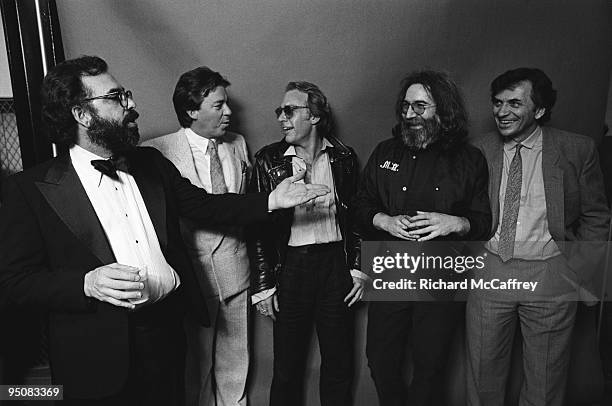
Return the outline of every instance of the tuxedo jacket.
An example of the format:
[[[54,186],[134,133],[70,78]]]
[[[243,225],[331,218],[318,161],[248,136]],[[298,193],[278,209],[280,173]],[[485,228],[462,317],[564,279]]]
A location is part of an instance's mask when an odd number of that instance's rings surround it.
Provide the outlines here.
[[[603,178],[593,140],[589,137],[560,130],[550,127],[542,127],[542,167],[546,209],[549,231],[562,253],[567,257],[571,269],[578,273],[578,280],[586,281],[589,277],[580,273],[590,273],[589,266],[594,266],[593,259],[595,252],[589,252],[590,245],[583,243],[566,245],[566,241],[594,242],[607,240],[609,212],[604,191]],[[489,171],[489,193],[492,215],[492,226],[489,238],[495,234],[500,218],[500,208],[499,195],[503,166],[503,140],[497,132],[492,132],[474,141],[481,150],[487,159]],[[602,248],[598,243],[596,249]]]
[[[98,267],[115,262],[109,243],[67,153],[10,178],[4,186],[4,198],[0,213],[0,310],[38,309],[47,313],[49,322],[49,354],[53,383],[64,385],[64,391],[72,397],[102,397],[118,392],[126,381],[129,361],[128,311],[84,296],[84,274]],[[151,219],[165,258],[181,278],[181,286],[175,294],[181,296],[203,324],[209,323],[204,301],[179,232],[179,215],[207,224],[244,224],[265,219],[267,212],[267,197],[263,195],[210,195],[183,178],[172,164],[153,148],[137,148],[127,156],[130,172],[135,179]]]
[[[188,220],[182,219],[181,224],[181,230],[197,275],[200,280],[205,297],[219,296],[221,301],[242,292],[249,287],[249,262],[243,228],[235,226],[203,226]],[[182,128],[176,132],[146,141],[142,145],[151,146],[157,149],[176,166],[183,177],[189,179],[191,183],[199,187],[204,187],[196,169],[192,152],[184,129]],[[242,135],[227,131],[222,138],[222,142],[229,152],[232,163],[234,184],[227,185],[229,189],[244,194],[246,190],[250,165],[245,141]]]

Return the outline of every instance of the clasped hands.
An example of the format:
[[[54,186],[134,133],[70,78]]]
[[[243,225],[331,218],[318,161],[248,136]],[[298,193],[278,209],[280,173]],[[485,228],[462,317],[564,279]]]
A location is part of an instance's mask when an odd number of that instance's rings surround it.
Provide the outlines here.
[[[466,218],[435,212],[431,212],[417,211],[415,216],[403,215],[390,216],[383,213],[378,213],[374,216],[373,223],[374,227],[384,231],[398,238],[410,241],[427,241],[440,236],[445,236],[454,233],[461,235],[466,234],[470,228],[470,223]]]

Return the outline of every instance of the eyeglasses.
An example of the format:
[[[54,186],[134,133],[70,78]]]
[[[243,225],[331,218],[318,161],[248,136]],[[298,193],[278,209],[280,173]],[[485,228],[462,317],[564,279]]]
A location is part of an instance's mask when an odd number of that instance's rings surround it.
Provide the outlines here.
[[[279,107],[275,109],[275,113],[277,118],[280,117],[281,113],[284,113],[285,117],[289,120],[293,115],[294,111],[300,109],[307,109],[310,107],[306,106],[299,106],[287,105],[283,107]]]
[[[409,110],[411,107],[415,114],[420,116],[424,114],[427,109],[436,106],[435,104],[425,104],[421,102],[409,103],[411,102],[403,101],[401,104],[401,108],[402,114],[406,114]]]
[[[98,99],[102,99],[117,100],[124,109],[127,109],[129,104],[129,100],[133,100],[133,95],[131,90],[125,90],[121,89],[123,90],[114,91],[107,94],[102,95],[84,99],[81,100],[81,102],[89,101]]]

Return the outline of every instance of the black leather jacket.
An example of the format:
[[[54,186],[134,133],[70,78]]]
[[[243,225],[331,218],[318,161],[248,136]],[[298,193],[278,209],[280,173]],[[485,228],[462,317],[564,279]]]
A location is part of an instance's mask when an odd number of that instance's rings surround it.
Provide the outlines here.
[[[256,225],[249,230],[248,248],[251,265],[251,293],[257,293],[276,286],[277,276],[284,265],[293,217],[294,209],[284,209],[270,213],[269,223]],[[351,268],[360,270],[360,249],[361,239],[348,215],[348,206],[356,189],[358,178],[358,166],[355,152],[335,138],[326,137],[333,147],[327,147],[335,187],[334,191],[337,211],[337,216],[343,237],[344,249],[348,273]],[[290,156],[283,156],[289,145],[283,140],[264,147],[256,153],[252,176],[249,187],[251,192],[271,192],[279,182],[293,174]]]

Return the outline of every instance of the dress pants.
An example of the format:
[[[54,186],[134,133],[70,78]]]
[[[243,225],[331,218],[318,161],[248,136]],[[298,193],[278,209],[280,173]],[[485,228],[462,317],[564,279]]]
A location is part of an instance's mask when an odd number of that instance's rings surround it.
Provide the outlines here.
[[[184,402],[182,388],[184,384],[184,370],[185,340],[181,321],[183,316],[179,310],[177,294],[175,293],[158,303],[143,308],[129,314],[129,322],[130,358],[128,379],[123,389],[118,393],[112,396],[99,399],[72,399],[66,398],[61,404],[80,406],[149,406],[153,405],[174,406],[182,406]]]
[[[304,403],[304,381],[305,363],[310,341],[313,322],[316,326],[321,356],[320,379],[320,398],[322,406],[347,406],[352,404],[352,390],[354,345],[353,338],[353,313],[342,300],[352,288],[352,279],[346,264],[341,243],[329,243],[304,246],[295,248],[289,247],[284,268],[279,275],[279,303],[280,309],[274,327],[274,368],[270,399],[270,406],[298,406]]]
[[[455,329],[463,319],[464,306],[460,303],[448,302],[372,302],[369,307],[368,318],[366,351],[369,365],[381,406],[428,405],[437,406],[446,404],[444,386],[444,373],[447,362],[449,349]],[[412,344],[413,376],[409,389],[407,388],[402,373],[404,366],[406,347],[410,336]]]
[[[529,261],[513,259],[503,264],[497,255],[490,254],[482,272],[476,274],[477,278],[506,280],[512,278],[522,281],[537,281],[539,285],[538,291],[532,294],[521,291],[496,291],[472,290],[469,295],[466,312],[467,356],[467,385],[468,405],[473,406],[503,405],[515,333],[518,324],[523,340],[523,362],[524,378],[519,399],[519,406],[536,405],[563,406],[570,355],[570,344],[577,306],[576,297],[567,295],[568,291],[573,289],[568,282],[571,276],[562,256],[542,261]]]
[[[247,392],[246,384],[250,358],[248,334],[249,330],[249,289],[245,290],[221,302],[218,296],[214,296],[207,299],[207,306],[211,322],[211,327],[204,327],[187,318],[185,323],[187,339],[186,377],[186,406],[247,406]]]

